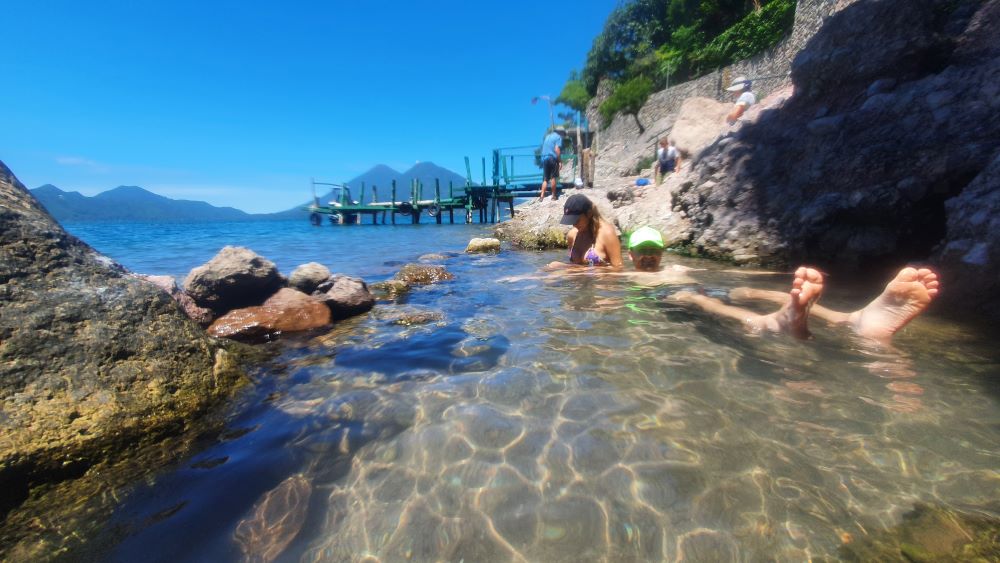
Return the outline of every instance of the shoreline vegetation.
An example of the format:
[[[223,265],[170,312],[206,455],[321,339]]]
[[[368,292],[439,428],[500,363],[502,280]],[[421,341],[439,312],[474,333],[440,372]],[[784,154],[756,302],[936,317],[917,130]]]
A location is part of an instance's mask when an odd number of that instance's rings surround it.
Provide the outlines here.
[[[811,258],[835,271],[880,273],[915,258],[935,263],[948,290],[938,305],[1000,319],[996,215],[1000,207],[1000,156],[994,149],[1000,126],[992,116],[997,91],[989,87],[1000,57],[992,32],[1000,22],[1000,1],[898,1],[847,2],[801,43],[786,80],[732,128],[703,119],[684,130],[682,102],[661,103],[651,89],[666,76],[695,76],[787,23],[789,1],[767,1],[713,39],[701,35],[708,20],[684,20],[688,3],[668,2],[680,15],[661,43],[634,41],[600,51],[626,35],[619,29],[637,23],[635,11],[664,3],[638,1],[622,4],[597,41],[582,75],[572,74],[561,102],[605,120],[596,142],[598,177],[587,193],[623,234],[645,224],[659,229],[674,247],[695,255],[750,265],[785,265]],[[96,492],[113,491],[198,449],[205,440],[221,439],[217,408],[249,380],[247,374],[267,361],[267,350],[209,337],[198,325],[219,336],[266,342],[285,330],[311,330],[372,309],[377,298],[392,300],[414,284],[447,280],[447,270],[423,265],[406,266],[395,279],[368,287],[364,281],[304,265],[287,279],[262,257],[229,249],[242,265],[231,269],[224,257],[181,291],[173,280],[139,280],[68,234],[0,162],[0,235],[3,291],[2,368],[4,442],[0,451],[0,486],[3,490],[0,556],[16,559],[48,559],[67,555],[56,542],[62,528],[83,536],[96,532],[117,501]],[[876,556],[860,541],[840,554],[846,558],[959,559],[995,553],[999,526],[995,518],[917,506],[914,517],[867,540],[888,550]],[[551,248],[565,245],[565,230],[556,225],[563,201],[522,205],[514,219],[497,227],[497,236],[521,248]],[[665,131],[697,140],[680,147],[691,164],[659,186],[636,187],[631,171],[648,153],[650,142]],[[611,75],[625,82],[605,88],[602,100],[599,79]],[[917,521],[929,524],[934,532],[907,531]],[[923,539],[944,535],[947,540],[931,546]],[[427,319],[402,316],[399,323],[421,323]],[[100,550],[80,539],[79,550]]]

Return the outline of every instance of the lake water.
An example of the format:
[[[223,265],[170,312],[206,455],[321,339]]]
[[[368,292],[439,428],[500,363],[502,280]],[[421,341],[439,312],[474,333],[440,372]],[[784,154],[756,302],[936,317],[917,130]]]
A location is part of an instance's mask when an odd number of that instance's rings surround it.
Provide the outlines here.
[[[1000,357],[993,336],[925,314],[896,336],[894,349],[877,349],[842,330],[813,322],[813,340],[745,333],[741,326],[664,301],[673,290],[699,288],[719,298],[740,285],[786,290],[791,276],[732,273],[713,263],[673,258],[669,260],[701,268],[684,284],[652,288],[597,277],[503,282],[500,278],[532,273],[549,261],[565,259],[564,252],[505,252],[493,257],[460,254],[471,237],[488,235],[488,225],[310,227],[306,222],[183,225],[68,225],[66,229],[136,272],[182,277],[228,244],[246,246],[275,262],[286,275],[298,264],[313,261],[372,282],[390,277],[400,266],[430,252],[455,275],[454,281],[418,288],[398,304],[379,304],[372,313],[337,325],[327,333],[284,338],[281,357],[229,405],[228,432],[193,457],[146,480],[123,499],[109,526],[129,533],[106,556],[115,561],[238,561],[243,559],[289,561],[793,561],[836,556],[841,544],[897,523],[918,501],[996,513],[1000,507]],[[859,307],[881,288],[851,288],[832,278],[822,303],[838,310]],[[393,323],[395,309],[437,312],[441,319],[417,326]]]

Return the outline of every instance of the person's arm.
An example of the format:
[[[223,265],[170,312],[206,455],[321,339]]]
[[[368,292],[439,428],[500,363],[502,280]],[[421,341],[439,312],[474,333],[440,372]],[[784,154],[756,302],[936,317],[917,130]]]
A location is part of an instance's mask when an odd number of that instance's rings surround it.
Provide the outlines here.
[[[739,119],[743,115],[748,106],[743,103],[738,102],[735,106],[732,112],[727,116],[727,120],[729,123],[733,123]]]
[[[682,161],[682,156],[680,150],[678,149],[676,154],[675,171],[675,172],[679,172],[681,167]]]

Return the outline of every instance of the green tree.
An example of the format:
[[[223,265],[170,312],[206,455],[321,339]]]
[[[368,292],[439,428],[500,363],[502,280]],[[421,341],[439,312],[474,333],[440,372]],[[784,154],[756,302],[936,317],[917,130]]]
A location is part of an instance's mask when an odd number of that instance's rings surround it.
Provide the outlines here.
[[[578,79],[574,79],[571,75],[571,79],[567,81],[560,94],[554,102],[565,105],[577,111],[584,111],[591,98],[583,81]]]
[[[646,130],[639,120],[638,113],[652,92],[653,84],[651,80],[644,76],[638,76],[618,85],[609,98],[602,103],[599,109],[605,126],[609,125],[615,114],[620,112],[633,116],[641,134]]]

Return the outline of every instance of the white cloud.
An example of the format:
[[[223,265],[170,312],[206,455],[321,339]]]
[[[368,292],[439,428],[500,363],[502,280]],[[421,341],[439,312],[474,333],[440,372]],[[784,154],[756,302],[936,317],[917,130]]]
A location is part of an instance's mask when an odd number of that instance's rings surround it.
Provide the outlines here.
[[[80,167],[92,172],[101,173],[106,173],[110,171],[111,167],[93,160],[77,156],[60,156],[55,158],[56,163],[63,166]]]

